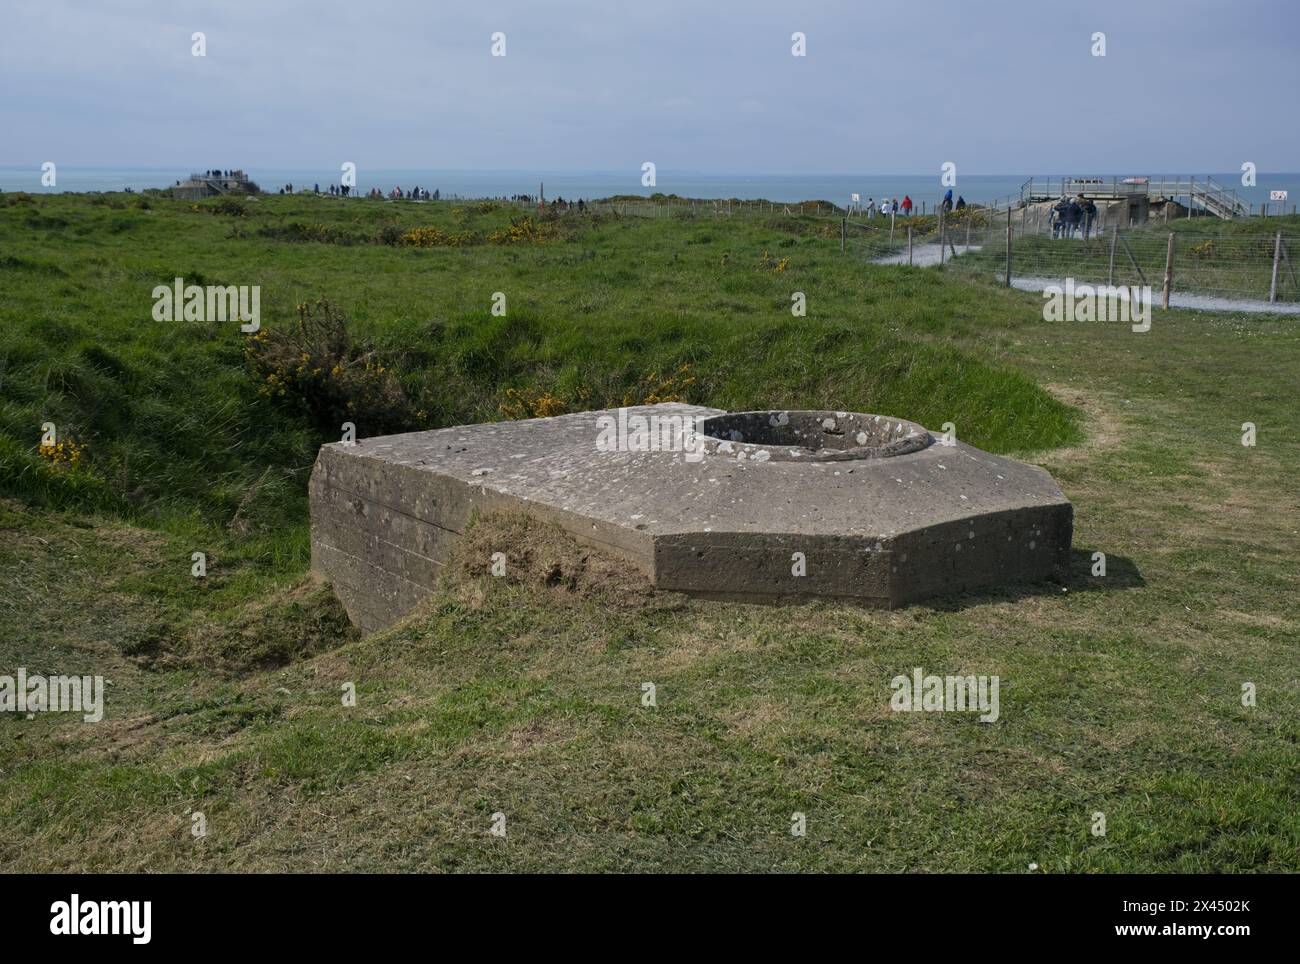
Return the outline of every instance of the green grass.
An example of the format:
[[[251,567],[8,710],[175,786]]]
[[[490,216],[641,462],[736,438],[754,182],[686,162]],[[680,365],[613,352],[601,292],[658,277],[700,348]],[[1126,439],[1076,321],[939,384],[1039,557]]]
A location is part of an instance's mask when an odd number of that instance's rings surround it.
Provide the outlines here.
[[[49,197],[0,209],[0,671],[101,673],[111,680],[104,723],[0,715],[0,866],[16,870],[845,870],[1247,871],[1300,868],[1300,683],[1297,678],[1300,513],[1293,482],[1300,454],[1294,394],[1300,347],[1294,320],[1157,312],[1151,329],[1042,322],[1041,299],[937,271],[862,265],[812,216],[574,220],[552,244],[409,250],[370,242],[390,223],[490,234],[511,212],[276,196],[249,203],[246,218],[192,211],[186,202]],[[152,323],[149,291],[177,274],[211,283],[263,285],[263,325],[287,325],[298,301],[329,297],[380,347],[433,426],[497,418],[508,387],[539,388],[601,406],[637,389],[644,375],[691,366],[690,401],[727,407],[844,407],[956,425],[963,440],[1044,464],[1076,504],[1076,553],[1071,583],[968,595],[888,613],[827,604],[766,608],[629,592],[623,582],[556,588],[540,572],[478,578],[464,559],[410,622],[362,640],[344,631],[332,600],[306,581],[306,476],[321,438],[301,411],[258,395],[236,327]],[[1002,719],[990,726],[957,715],[889,713],[889,679],[912,669],[1000,675]],[[82,471],[51,470],[35,452],[47,419],[87,446]],[[540,561],[579,557],[555,535],[487,522],[474,546],[531,538]],[[330,225],[356,244],[295,243],[261,233],[293,222]],[[194,550],[210,554],[207,580],[188,575]],[[790,292],[808,295],[808,318],[790,316]],[[508,293],[508,317],[490,316],[492,291]],[[206,814],[208,836],[189,836],[191,810]],[[1106,579],[1088,574],[1094,550],[1108,555]],[[792,812],[807,813],[808,837],[789,835]],[[1240,446],[1241,422],[1257,423],[1258,446]],[[507,814],[506,840],[487,834],[495,812]],[[1088,833],[1093,811],[1107,814],[1106,838]],[[644,681],[657,684],[658,708],[640,705]],[[1258,706],[1240,706],[1245,681],[1258,687]],[[343,684],[356,684],[357,707],[341,705]]]
[[[938,304],[913,297],[929,284],[916,275],[900,287],[839,257],[834,240],[791,233],[811,230],[812,218],[752,218],[721,222],[628,218],[562,223],[568,239],[545,245],[415,249],[376,244],[295,243],[263,237],[293,224],[318,224],[355,239],[376,238],[387,227],[435,226],[485,235],[506,225],[515,211],[442,204],[410,205],[277,196],[248,201],[246,217],[216,214],[207,206],[154,198],[146,210],[122,200],[51,196],[0,206],[0,228],[10,247],[0,258],[0,388],[0,492],[54,506],[94,506],[180,524],[228,522],[235,514],[257,530],[282,532],[302,517],[304,476],[322,440],[300,416],[261,399],[242,362],[244,339],[235,325],[153,322],[151,291],[179,275],[194,284],[260,284],[264,327],[291,324],[298,302],[323,297],[334,301],[385,354],[412,394],[428,399],[426,427],[496,420],[508,387],[592,393],[591,405],[615,403],[647,376],[689,365],[697,380],[689,400],[735,409],[775,406],[904,411],[935,426],[949,420],[971,427],[970,441],[1001,451],[1042,449],[1078,438],[1071,412],[1013,370],[953,351],[937,335],[987,326],[1003,313],[998,300],[972,299],[956,286],[939,290]],[[42,423],[49,421],[86,446],[91,475],[43,472],[35,456]],[[306,551],[300,533],[268,552],[295,566]],[[810,298],[807,318],[791,317],[791,294],[802,289]],[[494,317],[489,310],[496,290],[508,295],[508,317]],[[768,252],[790,263],[781,274],[761,264]]]

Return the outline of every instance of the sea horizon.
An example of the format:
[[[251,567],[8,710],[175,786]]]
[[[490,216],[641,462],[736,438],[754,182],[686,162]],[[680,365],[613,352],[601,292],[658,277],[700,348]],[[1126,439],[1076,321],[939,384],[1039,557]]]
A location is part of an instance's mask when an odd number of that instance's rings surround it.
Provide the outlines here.
[[[712,199],[770,200],[778,202],[827,201],[846,206],[856,192],[862,203],[907,195],[917,202],[937,200],[948,189],[940,184],[940,174],[726,173],[658,169],[654,186],[643,185],[639,171],[590,170],[553,171],[409,168],[369,168],[358,166],[355,191],[423,188],[449,199],[479,199],[544,194],[549,199],[596,199],[619,195],[650,196],[656,194]],[[43,186],[41,164],[0,165],[0,192],[87,193],[168,188],[205,169],[176,166],[58,166],[55,185]],[[1240,173],[1129,171],[1078,171],[1065,175],[1081,177],[1181,176],[1211,177],[1224,187],[1236,191],[1243,201],[1257,205],[1268,200],[1270,191],[1300,188],[1300,173],[1259,173],[1254,187],[1242,186]],[[969,202],[984,204],[1018,196],[1023,185],[1032,177],[1060,178],[1062,174],[961,174],[959,170],[953,190]],[[326,167],[305,166],[292,168],[248,167],[242,169],[264,192],[275,193],[291,183],[296,191],[328,188],[329,183],[338,183],[339,172]]]

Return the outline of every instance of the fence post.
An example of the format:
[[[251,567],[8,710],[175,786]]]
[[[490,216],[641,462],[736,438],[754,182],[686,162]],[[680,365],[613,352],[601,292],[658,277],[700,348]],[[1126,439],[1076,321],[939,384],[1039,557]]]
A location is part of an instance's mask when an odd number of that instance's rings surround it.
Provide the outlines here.
[[[1013,234],[1011,209],[1008,207],[1007,224],[1006,247],[1006,279],[1005,286],[1010,288],[1012,273],[1012,238]]]
[[[965,245],[966,253],[969,253],[971,244],[971,237],[972,219],[970,215],[970,209],[968,206],[967,211],[967,220],[966,243]]]
[[[944,263],[946,234],[945,233],[945,212],[940,206],[938,218],[939,234],[940,258],[939,264],[941,267]]]
[[[1115,259],[1119,233],[1119,227],[1117,224],[1112,231],[1109,256],[1108,277],[1108,286],[1113,288],[1114,284],[1114,279]]]
[[[841,223],[841,254],[845,253],[846,247],[846,230],[847,218],[842,218]]]
[[[1275,240],[1275,247],[1273,259],[1269,301],[1271,303],[1276,301],[1277,284],[1281,251],[1282,236],[1282,232],[1278,230]]]
[[[908,265],[912,267],[913,261],[913,230],[911,225],[909,224],[907,231],[908,231]]]
[[[1175,232],[1169,232],[1167,247],[1167,254],[1163,287],[1162,304],[1164,309],[1168,309],[1173,277],[1173,264],[1175,241]]]

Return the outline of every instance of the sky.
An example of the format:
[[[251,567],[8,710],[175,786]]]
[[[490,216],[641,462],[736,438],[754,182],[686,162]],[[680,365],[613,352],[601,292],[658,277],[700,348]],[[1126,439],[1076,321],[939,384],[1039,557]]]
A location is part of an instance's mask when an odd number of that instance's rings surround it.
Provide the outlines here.
[[[217,0],[41,0],[5,4],[0,28],[0,165],[136,166],[286,168],[352,163],[386,169],[589,171],[639,170],[646,160],[665,170],[726,174],[914,174],[952,162],[965,174],[1123,172],[1233,172],[1250,160],[1262,171],[1300,171],[1300,134],[1293,100],[1300,89],[1300,4],[1293,0],[1066,0],[854,0],[850,2],[743,0],[490,0],[453,4],[430,0]],[[205,35],[206,57],[192,56],[192,34]],[[492,34],[505,34],[505,56],[492,57]],[[806,37],[806,56],[792,56],[793,33]],[[1096,32],[1105,33],[1105,57],[1092,55]]]

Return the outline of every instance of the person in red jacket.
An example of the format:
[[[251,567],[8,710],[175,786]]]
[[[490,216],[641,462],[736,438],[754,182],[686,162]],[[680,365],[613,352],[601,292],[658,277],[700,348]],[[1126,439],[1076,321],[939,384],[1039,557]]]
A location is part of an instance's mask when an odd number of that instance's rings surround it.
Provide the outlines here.
[[[905,217],[911,216],[913,205],[911,198],[906,194],[901,203],[902,211]]]

